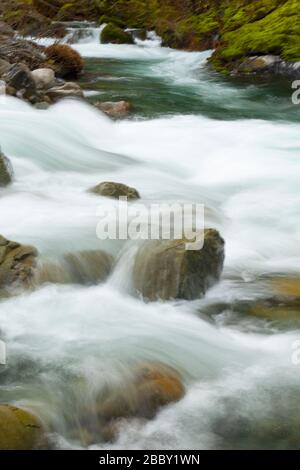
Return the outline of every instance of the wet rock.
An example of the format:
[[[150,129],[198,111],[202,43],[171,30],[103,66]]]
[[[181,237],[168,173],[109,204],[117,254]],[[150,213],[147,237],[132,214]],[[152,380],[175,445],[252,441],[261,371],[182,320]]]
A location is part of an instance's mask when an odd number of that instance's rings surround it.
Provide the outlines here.
[[[46,441],[42,425],[36,417],[27,411],[23,410],[23,409],[8,405],[0,405],[0,450],[32,450],[46,447]]]
[[[139,250],[136,256],[133,272],[133,284],[138,294],[143,296],[143,298],[150,301],[174,299],[184,299],[191,300],[202,297],[209,288],[215,284],[220,278],[222,271],[224,259],[224,241],[216,230],[212,229],[206,229],[204,233],[204,245],[202,249],[193,251],[186,250],[186,246],[187,240],[167,240],[146,242]]]
[[[117,102],[96,102],[95,105],[99,110],[103,112],[110,117],[114,119],[121,119],[126,117],[130,114],[131,110],[131,105],[129,102],[125,101],[121,101]]]
[[[31,246],[22,245],[16,242],[10,241],[1,236],[0,237],[0,289],[13,288],[30,288],[33,284],[34,273],[36,265],[37,250]]]
[[[127,29],[127,32],[131,34],[133,38],[133,39],[137,39],[143,41],[145,41],[147,38],[147,32],[145,29],[139,28],[135,28],[133,29]]]
[[[14,64],[3,77],[7,84],[18,92],[20,92],[22,97],[30,99],[35,96],[36,92],[36,86],[29,69],[26,65],[22,64]]]
[[[6,156],[0,151],[0,187],[6,186],[11,183],[13,174],[12,168],[10,162]]]
[[[102,31],[100,37],[100,42],[104,44],[110,43],[117,44],[133,44],[134,42],[132,36],[117,25],[110,23],[108,23]]]
[[[55,44],[50,46],[45,49],[45,53],[47,58],[47,64],[55,71],[57,76],[64,78],[77,78],[81,72],[83,68],[84,64],[83,60],[81,56],[76,50],[65,44]]]
[[[37,103],[33,106],[37,109],[40,110],[47,110],[50,106],[50,104],[49,103],[45,101],[42,101]]]
[[[158,363],[145,363],[137,367],[132,377],[113,390],[106,391],[106,395],[101,395],[97,408],[97,416],[102,425],[101,429],[102,437],[106,440],[114,440],[118,431],[118,421],[125,419],[138,418],[150,420],[154,418],[161,408],[170,404],[180,401],[185,396],[185,389],[180,374],[173,368],[164,364]]]
[[[289,76],[298,76],[300,72],[300,61],[294,62],[293,63],[282,60],[280,56],[270,55],[262,55],[260,56],[256,56],[248,57],[239,64],[233,74],[259,74],[263,73],[274,74]]]
[[[68,82],[60,86],[56,86],[51,88],[47,91],[47,96],[54,102],[62,98],[83,98],[84,96],[83,92],[81,88],[78,84],[72,82]]]
[[[113,263],[113,257],[109,254],[101,250],[93,250],[87,251],[88,250],[75,253],[67,253],[64,258],[69,270],[72,282],[82,284],[96,284],[105,281],[109,275],[111,271]]]
[[[113,264],[113,258],[110,254],[100,250],[87,250],[73,253],[67,253],[62,260],[52,261],[39,260],[38,266],[36,271],[35,282],[37,284],[51,283],[66,284],[71,284],[94,285],[105,281],[111,272]]]
[[[121,197],[126,197],[130,201],[140,199],[140,196],[137,190],[124,184],[112,182],[103,182],[90,189],[89,192],[102,196],[117,199]]]
[[[53,70],[48,68],[41,68],[35,70],[31,72],[31,75],[35,83],[37,89],[48,89],[55,85],[55,74]]]

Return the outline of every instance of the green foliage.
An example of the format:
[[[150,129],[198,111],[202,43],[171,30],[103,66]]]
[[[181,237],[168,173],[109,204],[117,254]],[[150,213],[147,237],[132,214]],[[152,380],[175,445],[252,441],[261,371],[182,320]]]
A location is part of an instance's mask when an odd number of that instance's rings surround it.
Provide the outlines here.
[[[246,23],[239,28],[233,31],[225,32],[222,36],[222,41],[221,46],[216,53],[216,58],[220,59],[226,62],[238,59],[248,55],[275,54],[279,55],[284,59],[288,61],[295,61],[300,60],[300,22],[299,5],[296,0],[289,0],[274,10],[269,14],[260,20]]]

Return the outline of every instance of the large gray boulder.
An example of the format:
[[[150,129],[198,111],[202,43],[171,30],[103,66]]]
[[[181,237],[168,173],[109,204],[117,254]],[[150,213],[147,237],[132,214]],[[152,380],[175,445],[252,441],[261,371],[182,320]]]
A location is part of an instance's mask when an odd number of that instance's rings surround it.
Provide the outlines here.
[[[12,180],[12,177],[13,173],[11,165],[7,157],[0,151],[0,187],[6,186],[10,184]]]
[[[202,249],[193,251],[186,250],[186,246],[187,240],[167,240],[146,242],[139,250],[136,256],[133,272],[133,282],[136,292],[146,300],[152,301],[174,299],[184,299],[191,300],[199,298],[205,294],[208,289],[218,281],[222,273],[224,258],[224,241],[216,230],[212,229],[206,229],[204,233],[204,245]]]

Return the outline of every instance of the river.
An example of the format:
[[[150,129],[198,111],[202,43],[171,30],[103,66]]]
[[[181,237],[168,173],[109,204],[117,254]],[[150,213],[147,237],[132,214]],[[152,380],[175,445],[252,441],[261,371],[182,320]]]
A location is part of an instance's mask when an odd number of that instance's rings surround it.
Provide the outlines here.
[[[47,110],[37,110],[18,100],[7,97],[0,104],[0,142],[2,150],[11,160],[15,173],[15,183],[0,193],[0,233],[9,239],[36,246],[44,257],[54,258],[67,251],[98,248],[112,252],[118,263],[107,283],[97,286],[47,285],[33,292],[0,301],[0,330],[8,350],[8,367],[0,375],[1,401],[27,407],[37,413],[51,429],[51,438],[57,448],[135,449],[201,449],[292,448],[299,445],[299,367],[292,363],[293,344],[300,339],[299,322],[283,323],[247,315],[238,306],[275,295],[268,280],[277,275],[292,276],[299,274],[300,247],[300,137],[299,108],[291,103],[291,83],[284,79],[223,79],[206,66],[210,52],[192,53],[162,48],[154,35],[145,43],[132,46],[99,45],[95,31],[73,46],[86,58],[86,72],[81,82],[90,101],[127,99],[133,104],[134,112],[127,120],[113,122],[87,103],[65,99]],[[130,271],[133,254],[131,242],[97,240],[96,233],[98,199],[85,190],[105,180],[122,182],[137,188],[144,203],[174,201],[204,203],[207,209],[206,225],[217,228],[226,241],[226,259],[221,281],[201,300],[146,303],[130,294]],[[81,429],[80,408],[93,402],[93,396],[104,386],[120,380],[137,361],[160,361],[177,369],[182,375],[188,393],[181,401],[165,408],[151,421],[132,420],[125,423],[116,442],[108,444],[100,441],[87,446],[73,428]],[[114,200],[103,199],[106,209],[115,207]]]

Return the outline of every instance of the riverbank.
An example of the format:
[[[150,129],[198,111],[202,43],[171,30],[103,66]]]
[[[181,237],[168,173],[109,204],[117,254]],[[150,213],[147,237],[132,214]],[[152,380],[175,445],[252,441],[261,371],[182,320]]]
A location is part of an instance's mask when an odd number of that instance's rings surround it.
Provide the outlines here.
[[[220,72],[237,75],[254,74],[280,74],[299,77],[300,47],[299,31],[300,27],[300,16],[297,0],[256,0],[250,3],[244,0],[200,2],[196,4],[191,1],[180,2],[173,0],[168,0],[162,4],[155,0],[144,2],[118,0],[114,2],[106,1],[100,3],[95,1],[81,0],[75,4],[63,0],[49,3],[43,0],[35,0],[29,4],[23,0],[14,0],[14,2],[4,2],[2,6],[2,19],[26,35],[30,31],[35,34],[52,35],[54,31],[51,21],[65,21],[84,20],[95,21],[99,24],[109,22],[121,28],[137,28],[147,30],[156,30],[167,46],[192,51],[216,49],[211,59],[211,65]],[[56,34],[61,37],[62,28],[58,26]]]

